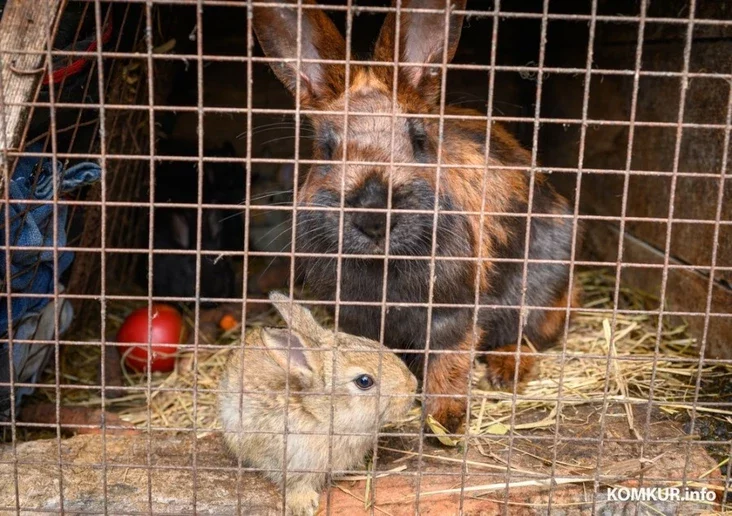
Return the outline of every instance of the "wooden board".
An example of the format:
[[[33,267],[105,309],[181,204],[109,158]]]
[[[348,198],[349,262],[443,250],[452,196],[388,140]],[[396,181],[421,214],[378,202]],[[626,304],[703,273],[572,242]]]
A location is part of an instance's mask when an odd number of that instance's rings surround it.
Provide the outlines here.
[[[665,310],[700,313],[698,316],[684,317],[683,321],[687,323],[692,334],[700,340],[704,333],[705,317],[709,287],[709,276],[693,270],[671,269],[668,275],[665,300]],[[615,225],[595,220],[585,225],[586,235],[586,250],[591,251],[592,256],[583,256],[582,259],[591,259],[598,256],[608,260],[615,260],[619,246],[619,231]],[[709,317],[705,353],[708,358],[732,359],[732,346],[729,339],[732,334],[732,317]],[[664,254],[646,241],[626,232],[624,239],[623,262],[637,263],[664,264]],[[621,283],[632,285],[659,298],[661,286],[661,270],[657,268],[629,267],[622,270]],[[713,313],[728,313],[732,304],[732,291],[718,282],[713,282],[709,310]],[[678,260],[671,258],[670,264],[681,264]],[[682,322],[672,316],[667,316],[677,322]]]
[[[19,505],[22,514],[60,511],[62,506],[60,492],[63,488],[63,508],[67,513],[152,514],[190,514],[195,508],[196,514],[281,516],[281,495],[274,485],[256,473],[245,471],[238,474],[236,461],[228,454],[218,433],[193,441],[191,437],[155,432],[150,438],[145,435],[121,436],[81,435],[58,442],[54,439],[18,443],[15,455],[10,445],[0,446],[0,511],[14,512]],[[471,464],[464,479],[461,475],[463,452],[424,442],[422,461],[418,457],[418,438],[391,437],[381,441],[388,449],[380,449],[374,504],[374,513],[362,501],[369,488],[366,480],[342,480],[321,495],[319,514],[342,516],[385,514],[395,516],[461,514],[470,515],[501,514],[505,506],[500,502],[508,500],[510,514],[546,515],[550,483],[541,474],[536,484],[526,482],[538,477],[525,463],[535,460],[524,453],[513,453],[510,493],[504,488],[506,463],[480,454],[474,445],[467,456]],[[645,470],[645,486],[662,486],[685,477],[693,480],[705,475],[707,485],[721,489],[722,479],[715,461],[697,444],[688,457],[688,469],[684,470],[687,437],[678,423],[652,424],[643,462],[638,460],[637,444],[629,442],[625,418],[609,417],[604,434],[615,438],[607,440],[601,465],[602,475],[613,476],[612,485],[635,486],[640,470]],[[551,485],[553,514],[588,514],[593,506],[593,483],[597,458],[596,442],[565,442],[559,446],[556,477],[573,477],[573,482]],[[569,407],[562,437],[598,435],[599,407],[587,407],[577,414]],[[632,512],[633,502],[608,502],[603,485],[595,502],[598,514],[624,514]],[[700,503],[671,501],[655,506],[664,514],[693,515],[706,509]],[[462,483],[469,489],[462,504],[457,489]],[[503,441],[495,450],[508,449],[506,436]],[[592,423],[577,424],[579,416]],[[192,459],[195,448],[195,478]],[[422,495],[417,503],[417,489]],[[505,457],[506,451],[495,451]]]
[[[31,108],[20,103],[32,101],[35,95],[39,81],[42,77],[45,70],[46,47],[48,37],[52,32],[54,22],[63,0],[8,0],[0,23],[0,87],[3,103],[0,107],[0,134],[4,132],[0,140],[0,151],[16,150]],[[3,151],[0,155],[0,167],[7,168],[6,156]],[[0,193],[3,187],[4,172],[0,178]]]
[[[688,80],[682,121],[686,124],[714,124],[718,127],[684,127],[677,147],[677,136],[682,80],[678,77],[644,76],[639,79],[635,120],[647,125],[635,125],[626,202],[623,210],[624,174],[584,173],[580,194],[580,215],[627,216],[624,262],[664,263],[664,251],[669,253],[669,262],[700,267],[694,271],[673,271],[669,275],[665,301],[667,310],[705,313],[716,231],[716,250],[711,312],[732,313],[732,218],[732,163],[730,151],[723,171],[726,137],[725,128],[731,86],[728,78],[732,70],[732,27],[721,26],[695,33],[688,65],[689,71],[725,74],[721,77],[696,77]],[[588,125],[584,149],[580,149],[581,125],[546,124],[542,129],[542,163],[549,167],[578,167],[580,151],[585,169],[625,170],[626,166],[634,82],[632,76],[595,74],[590,84],[587,119],[606,122]],[[680,71],[684,69],[685,24],[655,24],[648,27],[642,50],[642,71]],[[628,23],[624,30],[616,30],[620,24],[599,25],[592,62],[595,69],[634,69],[638,26]],[[581,119],[583,106],[584,74],[551,74],[544,83],[546,117]],[[603,262],[617,261],[619,224],[586,223],[585,251]],[[706,350],[709,357],[732,359],[732,319],[719,317],[710,320]],[[660,294],[661,269],[637,267],[624,270],[621,282]],[[588,35],[569,31],[556,46],[584,61]],[[575,197],[576,174],[554,174],[553,179],[564,194]],[[701,2],[701,12],[708,18],[726,19],[721,2]],[[704,325],[704,316],[687,318],[690,328],[701,343]],[[656,16],[676,16],[675,1],[656,5]],[[670,237],[667,221],[673,198],[673,213]],[[673,182],[673,171],[685,174]],[[661,172],[656,175],[636,171]],[[719,207],[719,191],[724,193]],[[721,223],[714,229],[717,216]],[[667,125],[649,126],[653,122]]]

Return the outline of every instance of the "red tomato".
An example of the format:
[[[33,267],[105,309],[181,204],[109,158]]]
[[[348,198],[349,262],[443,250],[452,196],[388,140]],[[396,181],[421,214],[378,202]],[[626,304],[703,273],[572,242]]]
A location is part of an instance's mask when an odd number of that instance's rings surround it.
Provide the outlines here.
[[[179,344],[186,340],[186,327],[179,312],[171,306],[163,304],[154,304],[152,308],[152,355],[150,359],[152,372],[167,372],[174,369],[177,349]],[[125,357],[124,361],[127,366],[137,371],[143,371],[147,370],[148,352],[148,307],[133,311],[125,320],[118,332],[117,337],[117,342],[135,344],[131,346],[119,346],[120,353]]]

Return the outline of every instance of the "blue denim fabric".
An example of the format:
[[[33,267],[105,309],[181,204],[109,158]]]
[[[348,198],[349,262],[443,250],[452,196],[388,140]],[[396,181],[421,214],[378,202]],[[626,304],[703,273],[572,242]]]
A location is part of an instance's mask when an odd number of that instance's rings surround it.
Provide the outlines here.
[[[6,236],[12,246],[54,247],[53,188],[54,175],[51,161],[34,157],[24,157],[19,160],[9,186],[10,205],[2,208],[9,211],[10,229],[5,228],[5,211],[1,213],[0,226],[0,279],[6,279]],[[73,261],[73,253],[68,251],[58,253],[58,267],[54,275],[53,250],[11,251],[10,267],[11,279],[11,292],[50,294],[54,291],[54,282],[66,271]],[[64,170],[61,164],[57,162],[58,195],[65,193],[100,180],[101,168],[97,163],[83,162]],[[50,298],[12,298],[12,317],[15,322],[31,311],[40,311],[50,300]],[[67,207],[60,205],[57,209],[56,225],[57,231],[56,245],[66,246],[66,232]],[[8,327],[7,299],[3,297],[0,301],[0,335],[6,334]],[[26,199],[49,200],[43,204],[29,205],[21,201]],[[31,146],[27,150],[31,152],[41,152],[40,146]]]

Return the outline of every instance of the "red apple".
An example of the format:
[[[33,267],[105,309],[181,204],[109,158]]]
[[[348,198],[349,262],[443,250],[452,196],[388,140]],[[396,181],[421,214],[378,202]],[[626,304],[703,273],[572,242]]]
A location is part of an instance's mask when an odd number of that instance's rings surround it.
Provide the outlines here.
[[[186,328],[181,315],[174,307],[163,304],[154,304],[152,308],[152,339],[148,334],[149,323],[147,307],[136,310],[127,317],[118,332],[117,337],[117,342],[133,344],[129,346],[120,346],[120,352],[124,358],[124,362],[127,367],[137,371],[146,371],[148,362],[148,350],[151,349],[150,366],[151,372],[168,372],[174,369],[178,345],[186,340]],[[148,348],[148,339],[152,344]]]

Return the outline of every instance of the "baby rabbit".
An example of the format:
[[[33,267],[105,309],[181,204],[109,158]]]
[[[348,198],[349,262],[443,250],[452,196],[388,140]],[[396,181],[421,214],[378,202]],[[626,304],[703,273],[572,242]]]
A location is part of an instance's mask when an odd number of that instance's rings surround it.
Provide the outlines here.
[[[299,94],[300,106],[316,113],[309,115],[315,135],[313,160],[333,162],[312,165],[298,194],[296,251],[310,254],[297,262],[307,288],[320,299],[334,301],[339,277],[341,301],[381,303],[387,238],[389,259],[386,298],[389,303],[415,303],[423,306],[390,308],[386,315],[385,344],[394,349],[460,350],[465,353],[412,354],[406,357],[415,372],[427,368],[423,389],[427,412],[453,431],[464,422],[470,362],[469,350],[515,352],[520,331],[538,346],[551,344],[563,331],[565,310],[575,297],[568,287],[568,266],[557,261],[569,261],[573,229],[568,204],[539,173],[530,173],[531,155],[499,125],[491,124],[488,144],[486,122],[477,111],[447,106],[440,121],[441,63],[454,57],[461,34],[466,0],[402,0],[397,41],[396,14],[389,12],[375,44],[373,58],[384,66],[350,63],[347,85],[344,64],[315,61],[345,61],[347,43],[325,12],[313,8],[315,0],[302,0],[309,8],[298,10],[296,0],[281,0],[281,6],[254,6],[253,28],[266,56],[284,60],[272,63],[272,70],[293,94]],[[373,339],[378,337],[382,314],[379,306],[341,306],[339,322],[343,331]],[[500,386],[512,383],[517,365],[513,355],[488,355],[488,379]],[[473,325],[476,293],[481,305],[476,340]],[[345,209],[341,236],[339,212],[319,209],[341,207],[342,184]],[[531,368],[525,356],[518,366],[519,377]],[[341,244],[345,259],[324,255],[337,252]],[[543,262],[523,264],[525,257]],[[427,302],[435,304],[428,319]],[[394,86],[394,60],[399,62]],[[416,8],[443,12],[412,12]],[[531,209],[529,228],[525,214]],[[387,220],[389,198],[392,212]]]
[[[244,350],[234,350],[220,385],[219,412],[225,439],[230,449],[246,466],[264,469],[263,473],[285,490],[288,515],[312,515],[318,507],[320,490],[326,481],[327,471],[341,471],[357,466],[374,444],[374,433],[384,424],[404,417],[412,406],[417,385],[416,379],[399,358],[379,343],[360,337],[332,332],[321,327],[308,310],[279,293],[271,292],[270,298],[289,328],[256,328],[247,335]],[[284,436],[287,431],[286,476],[283,480]]]

